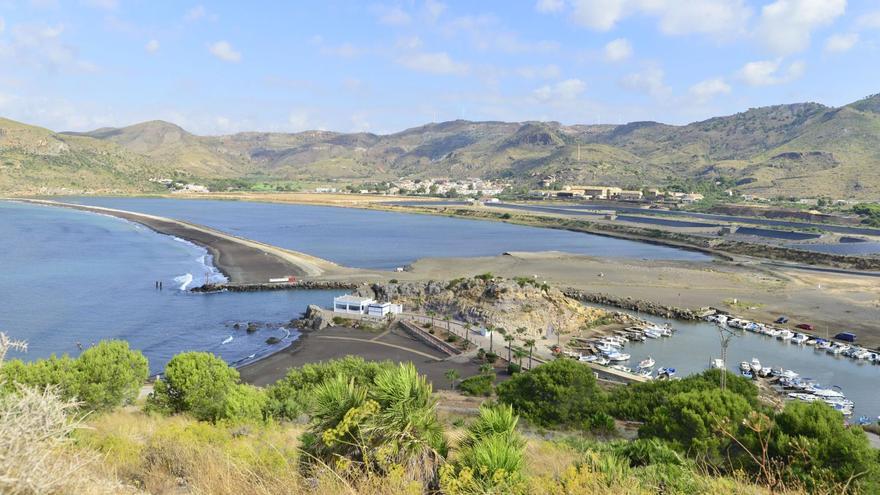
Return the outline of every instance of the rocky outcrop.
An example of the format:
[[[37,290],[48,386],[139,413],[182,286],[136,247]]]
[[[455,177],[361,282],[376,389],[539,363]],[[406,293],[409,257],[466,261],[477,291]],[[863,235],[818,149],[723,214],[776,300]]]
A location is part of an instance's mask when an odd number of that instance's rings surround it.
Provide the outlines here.
[[[297,322],[297,326],[304,329],[316,331],[327,327],[331,325],[331,321],[320,307],[316,305],[310,304],[307,309],[302,318]]]
[[[392,283],[379,283],[360,287],[357,294],[379,300],[401,303],[408,309],[436,313],[439,319],[446,316],[478,326],[500,327],[512,332],[524,328],[526,334],[536,337],[544,335],[549,327],[560,333],[570,333],[593,326],[598,320],[630,320],[627,315],[616,315],[600,309],[587,307],[578,300],[570,298],[556,288],[526,280],[515,280],[487,277],[477,277],[443,282],[439,281]]]
[[[191,289],[191,292],[203,293],[218,292],[253,292],[283,290],[352,290],[359,286],[353,282],[337,281],[305,280],[300,280],[294,283],[269,283],[247,284],[208,284]]]
[[[566,296],[585,303],[600,304],[662,317],[679,319],[684,320],[695,320],[699,319],[699,314],[690,309],[663,305],[657,303],[629,298],[630,297],[623,298],[600,293],[595,293],[587,292],[577,289],[569,288],[562,291]]]

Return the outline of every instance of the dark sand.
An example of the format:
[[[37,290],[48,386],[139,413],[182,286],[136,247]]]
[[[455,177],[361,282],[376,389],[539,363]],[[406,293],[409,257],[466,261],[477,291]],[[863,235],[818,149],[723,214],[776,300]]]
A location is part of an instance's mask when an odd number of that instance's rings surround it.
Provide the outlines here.
[[[207,249],[213,258],[213,264],[233,283],[267,283],[269,279],[293,276],[300,277],[307,274],[303,268],[293,263],[243,240],[238,240],[210,228],[169,219],[118,210],[63,203],[48,203],[57,206],[61,206],[84,211],[109,215],[141,224],[159,233],[181,238]]]
[[[452,384],[443,376],[450,369],[457,369],[462,379],[479,373],[479,364],[471,361],[464,363],[446,359],[446,355],[414,339],[401,330],[395,328],[388,332],[374,333],[362,330],[342,327],[331,327],[315,332],[303,333],[295,343],[281,351],[258,361],[239,368],[242,380],[253,385],[264,386],[275,382],[284,376],[290,368],[355,355],[371,361],[391,360],[397,362],[412,362],[421,373],[427,376],[436,389],[450,389]]]

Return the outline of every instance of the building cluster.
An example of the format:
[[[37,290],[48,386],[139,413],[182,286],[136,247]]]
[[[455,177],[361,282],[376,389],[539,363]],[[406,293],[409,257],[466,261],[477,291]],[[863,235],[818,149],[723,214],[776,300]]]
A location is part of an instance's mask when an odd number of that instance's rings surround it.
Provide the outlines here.
[[[158,183],[166,187],[173,193],[177,192],[188,193],[206,193],[210,192],[209,188],[203,185],[161,178],[150,178],[150,182]]]
[[[382,303],[378,302],[371,298],[352,295],[343,295],[333,299],[333,313],[365,315],[373,317],[384,317],[388,315],[394,315],[402,313],[403,309],[402,305],[386,302]]]
[[[685,203],[691,203],[705,199],[701,193],[689,193],[670,191],[662,191],[656,188],[647,188],[643,190],[626,190],[619,187],[596,185],[574,185],[565,186],[559,190],[548,190],[536,191],[536,196],[549,197],[565,199],[609,200],[639,202],[643,201]]]
[[[447,195],[454,192],[460,195],[485,196],[495,196],[501,193],[509,184],[479,178],[457,179],[435,178],[433,179],[405,179],[393,182],[389,192],[399,194],[414,194]]]

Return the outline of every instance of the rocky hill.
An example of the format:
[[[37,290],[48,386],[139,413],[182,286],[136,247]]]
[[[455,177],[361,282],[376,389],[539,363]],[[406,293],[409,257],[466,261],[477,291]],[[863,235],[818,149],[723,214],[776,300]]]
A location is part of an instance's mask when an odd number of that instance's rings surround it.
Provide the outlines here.
[[[594,326],[598,323],[607,323],[615,319],[623,319],[627,316],[588,307],[555,288],[541,285],[524,280],[517,281],[498,278],[482,278],[476,277],[445,282],[434,281],[423,283],[410,282],[400,283],[376,284],[359,288],[359,294],[382,301],[391,301],[426,312],[431,311],[439,315],[451,315],[455,320],[468,322],[476,326],[491,326],[513,332],[523,328],[523,335],[539,337],[544,335],[549,327],[563,335]]]
[[[471,177],[506,178],[532,187],[549,174],[569,183],[599,182],[628,187],[663,184],[673,178],[710,179],[720,177],[734,179],[742,191],[770,196],[781,195],[880,198],[880,94],[835,109],[812,102],[766,107],[680,126],[651,122],[636,122],[623,125],[563,125],[553,122],[471,122],[462,120],[424,125],[389,135],[311,131],[290,134],[250,132],[224,136],[196,136],[168,122],[154,121],[121,128],[106,128],[84,133],[57,133],[0,119],[0,166],[17,172],[16,178],[0,177],[0,190],[35,188],[41,179],[55,187],[143,187],[143,175],[160,171],[197,178],[266,177],[284,179],[371,181],[406,177]]]

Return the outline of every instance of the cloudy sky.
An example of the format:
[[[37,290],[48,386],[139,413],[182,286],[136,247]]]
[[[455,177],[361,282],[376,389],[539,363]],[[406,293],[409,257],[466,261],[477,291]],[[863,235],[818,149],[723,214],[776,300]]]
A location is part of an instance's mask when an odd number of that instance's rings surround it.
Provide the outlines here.
[[[164,118],[197,133],[210,134],[250,130],[293,131],[317,129],[387,133],[428,122],[463,118],[473,120],[556,120],[565,123],[617,123],[638,120],[684,123],[770,104],[805,101],[840,105],[880,91],[880,0],[551,0],[457,1],[447,0],[202,2],[133,0],[0,0],[0,116],[61,130],[84,130]]]

